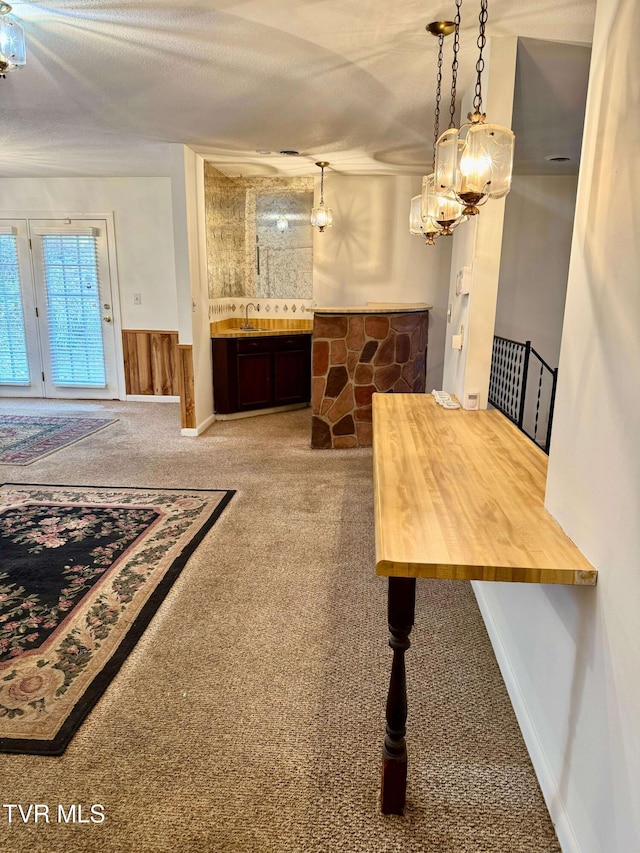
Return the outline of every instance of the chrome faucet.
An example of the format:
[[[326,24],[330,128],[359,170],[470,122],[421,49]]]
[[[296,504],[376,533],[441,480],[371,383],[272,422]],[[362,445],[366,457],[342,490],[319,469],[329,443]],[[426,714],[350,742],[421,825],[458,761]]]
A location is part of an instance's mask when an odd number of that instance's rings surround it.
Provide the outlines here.
[[[255,304],[250,302],[246,304],[245,315],[245,322],[241,329],[252,329],[252,325],[249,323],[248,312],[250,307],[254,307],[258,312],[260,307]]]

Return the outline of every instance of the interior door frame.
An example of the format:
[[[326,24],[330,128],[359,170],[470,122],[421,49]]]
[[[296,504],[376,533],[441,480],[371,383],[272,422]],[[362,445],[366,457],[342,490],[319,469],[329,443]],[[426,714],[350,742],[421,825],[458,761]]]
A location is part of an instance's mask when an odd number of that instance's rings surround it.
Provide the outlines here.
[[[17,219],[26,220],[28,229],[31,220],[51,220],[54,228],[54,222],[69,220],[103,220],[106,226],[108,271],[110,278],[112,302],[112,317],[115,349],[116,369],[116,390],[117,396],[113,399],[126,400],[126,388],[124,366],[124,355],[122,335],[122,322],[116,246],[115,237],[115,225],[113,211],[99,213],[41,210],[9,210],[1,212],[0,219]],[[30,274],[33,278],[33,258],[30,252]]]

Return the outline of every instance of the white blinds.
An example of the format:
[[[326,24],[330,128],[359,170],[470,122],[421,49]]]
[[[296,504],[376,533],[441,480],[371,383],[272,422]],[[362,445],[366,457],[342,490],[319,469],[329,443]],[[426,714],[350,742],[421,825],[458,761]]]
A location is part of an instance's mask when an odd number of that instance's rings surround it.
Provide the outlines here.
[[[12,233],[0,233],[0,384],[29,384],[30,380],[22,300],[21,294],[16,235]]]
[[[72,386],[106,386],[102,332],[101,307],[96,240],[94,234],[42,234],[45,288],[47,296],[49,341],[52,360],[53,381],[55,385]]]

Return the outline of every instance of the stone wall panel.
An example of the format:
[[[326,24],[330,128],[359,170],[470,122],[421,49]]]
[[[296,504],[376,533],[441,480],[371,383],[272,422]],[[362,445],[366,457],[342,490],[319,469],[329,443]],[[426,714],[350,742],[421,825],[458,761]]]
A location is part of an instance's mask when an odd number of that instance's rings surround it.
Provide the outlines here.
[[[372,394],[378,392],[415,393],[424,392],[428,322],[428,311],[410,313],[353,315],[317,315],[314,319],[312,404],[312,447],[345,449],[358,446],[370,446],[372,442]]]
[[[360,316],[353,316],[349,318],[349,330],[346,339],[346,344],[348,349],[360,352],[365,342],[364,327],[364,318]]]
[[[380,340],[384,340],[389,335],[389,319],[385,316],[370,315],[365,318],[365,332],[367,336]]]
[[[327,372],[329,364],[329,341],[314,340],[313,345],[313,376],[317,377],[320,376],[324,377]]]
[[[334,339],[343,338],[346,336],[348,328],[348,319],[346,316],[326,315],[314,315],[314,329],[313,331],[314,337]]]
[[[338,339],[340,340],[331,341],[330,348],[330,361],[331,365],[342,365],[346,364],[347,358],[347,347],[344,339]]]

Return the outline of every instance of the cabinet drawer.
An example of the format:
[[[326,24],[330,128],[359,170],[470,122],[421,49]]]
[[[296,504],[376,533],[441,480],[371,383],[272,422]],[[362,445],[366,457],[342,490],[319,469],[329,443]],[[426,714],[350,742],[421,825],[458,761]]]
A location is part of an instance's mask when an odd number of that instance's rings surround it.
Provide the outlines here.
[[[279,351],[286,350],[301,350],[310,345],[311,335],[301,334],[286,336],[279,336],[274,339],[274,349]]]
[[[263,336],[265,337],[247,338],[242,338],[237,340],[237,352],[240,354],[244,354],[260,352],[270,352],[273,348],[273,337]]]

